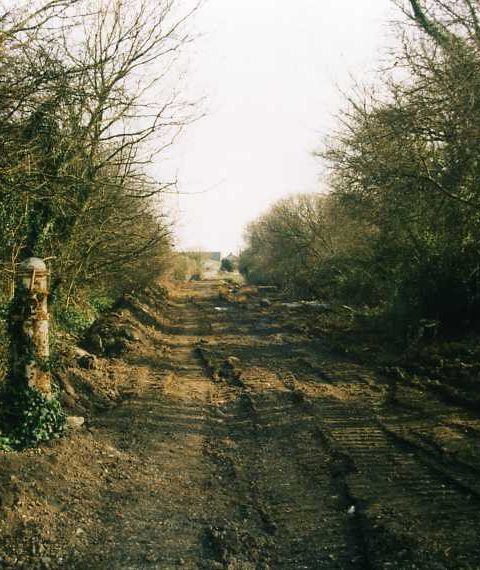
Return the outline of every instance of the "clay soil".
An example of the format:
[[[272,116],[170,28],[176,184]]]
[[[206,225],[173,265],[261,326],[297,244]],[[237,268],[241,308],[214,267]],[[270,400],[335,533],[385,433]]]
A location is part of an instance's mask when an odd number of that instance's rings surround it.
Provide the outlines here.
[[[235,294],[217,280],[187,284],[164,303],[153,295],[115,315],[129,333],[122,356],[99,359],[95,370],[64,370],[65,405],[87,418],[85,427],[48,446],[22,453],[0,453],[0,566],[4,568],[133,569],[227,569],[231,570],[304,569],[480,569],[480,418],[478,412],[413,383],[399,381],[331,351],[327,338],[314,337],[288,326],[298,310],[285,307],[277,293],[244,288]]]

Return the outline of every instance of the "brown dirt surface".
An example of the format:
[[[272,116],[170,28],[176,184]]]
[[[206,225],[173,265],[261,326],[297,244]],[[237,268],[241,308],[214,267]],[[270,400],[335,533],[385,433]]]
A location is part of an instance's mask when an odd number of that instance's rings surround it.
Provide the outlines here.
[[[168,299],[153,290],[137,301],[124,302],[94,333],[99,355],[93,368],[66,367],[62,374],[66,403],[75,414],[87,416],[86,427],[40,449],[0,454],[0,567],[36,569],[224,569],[228,570],[309,569],[480,569],[480,414],[416,382],[402,382],[332,351],[326,339],[309,337],[302,327],[286,326],[296,319],[295,312],[286,310],[276,292],[232,286],[213,280],[187,284]],[[106,357],[101,331],[105,330],[115,357]]]

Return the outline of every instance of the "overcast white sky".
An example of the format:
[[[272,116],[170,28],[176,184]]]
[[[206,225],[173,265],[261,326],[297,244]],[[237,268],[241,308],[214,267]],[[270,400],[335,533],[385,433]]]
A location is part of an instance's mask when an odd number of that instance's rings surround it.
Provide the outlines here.
[[[180,196],[172,203],[177,221],[177,241],[180,248],[199,248],[227,252],[239,250],[244,227],[277,199],[292,193],[320,191],[322,186],[318,179],[322,167],[309,155],[334,125],[333,115],[342,107],[342,97],[338,90],[353,84],[352,75],[358,79],[372,79],[370,72],[377,66],[379,53],[389,44],[389,21],[398,14],[389,0],[209,0],[196,19],[196,29],[203,35],[190,54],[189,91],[193,97],[206,95],[208,115],[190,128],[172,151],[171,164],[179,174],[180,190],[189,193],[210,189],[205,194]]]

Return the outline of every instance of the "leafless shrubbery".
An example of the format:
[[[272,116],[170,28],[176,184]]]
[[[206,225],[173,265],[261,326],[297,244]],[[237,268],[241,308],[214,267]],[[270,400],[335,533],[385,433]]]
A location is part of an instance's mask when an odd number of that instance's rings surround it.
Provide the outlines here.
[[[338,279],[343,283],[342,290],[360,293],[367,301],[369,289],[386,305],[408,318],[438,318],[452,326],[477,321],[480,311],[480,216],[480,146],[480,3],[476,0],[425,1],[405,0],[397,2],[408,17],[400,29],[400,49],[395,53],[390,73],[382,75],[382,88],[351,97],[346,103],[339,128],[319,155],[330,163],[332,193],[329,198],[316,198],[323,208],[312,211],[314,225],[310,221],[301,202],[283,202],[251,227],[248,234],[247,267],[253,267],[269,279],[312,287],[316,292],[319,283],[334,295],[338,289]],[[334,253],[324,234],[328,230],[328,235],[350,237],[354,249],[341,245]],[[286,222],[278,223],[280,218],[302,220],[294,231]],[[349,260],[348,271],[341,270],[346,253]],[[356,287],[359,275],[368,288]],[[317,255],[318,243],[322,243],[322,256]],[[287,206],[294,212],[293,217],[284,210]]]
[[[0,38],[0,230],[0,256],[4,270],[12,275],[19,260],[31,255],[52,259],[53,275],[52,289],[57,298],[69,303],[81,287],[105,287],[116,291],[137,285],[163,268],[170,243],[169,225],[161,212],[161,195],[175,183],[154,180],[147,174],[146,165],[174,140],[180,129],[192,119],[191,107],[181,100],[171,73],[176,57],[190,40],[184,26],[197,5],[188,10],[180,1],[107,0],[92,4],[84,0],[54,0],[37,8],[19,8],[1,15],[2,34]]]
[[[172,258],[172,262],[170,266],[170,276],[176,281],[181,282],[202,277],[205,269],[205,264],[208,258],[208,255],[201,252],[176,252]]]
[[[243,251],[240,261],[240,269],[250,281],[257,282],[276,283],[297,294],[342,298],[351,295],[373,299],[375,294],[370,267],[370,243],[375,233],[372,227],[360,220],[354,220],[342,206],[334,195],[313,195],[296,196],[279,201],[264,215],[249,226],[246,233],[247,248]]]

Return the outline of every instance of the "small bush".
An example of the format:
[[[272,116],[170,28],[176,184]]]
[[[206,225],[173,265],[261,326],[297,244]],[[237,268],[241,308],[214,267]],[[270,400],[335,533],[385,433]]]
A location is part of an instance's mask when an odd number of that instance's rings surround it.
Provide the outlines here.
[[[224,257],[221,261],[221,265],[220,270],[224,272],[233,272],[235,269],[233,262],[229,259]]]

